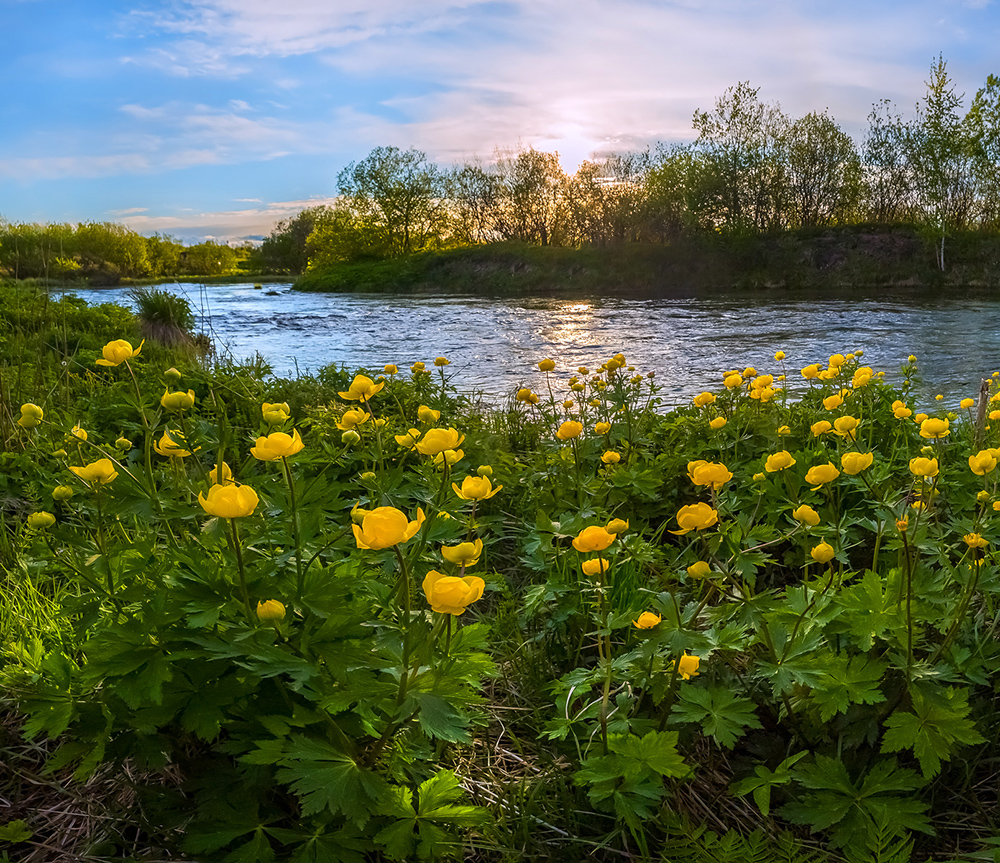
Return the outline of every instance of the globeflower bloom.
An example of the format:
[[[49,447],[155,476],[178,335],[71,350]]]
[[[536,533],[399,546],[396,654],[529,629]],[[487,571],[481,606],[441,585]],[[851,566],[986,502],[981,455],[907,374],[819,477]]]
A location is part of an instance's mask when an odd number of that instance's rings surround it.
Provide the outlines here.
[[[834,548],[826,542],[822,542],[811,549],[810,556],[817,562],[821,564],[827,563],[834,558],[835,554]]]
[[[700,657],[689,655],[685,653],[680,659],[673,664],[682,679],[687,680],[699,673]]]
[[[233,476],[232,471],[228,463],[223,462],[221,466],[217,464],[209,471],[209,479],[214,484],[228,485],[233,483]]]
[[[820,517],[817,511],[810,506],[803,504],[792,511],[792,516],[795,520],[813,527],[818,525],[820,521]]]
[[[38,511],[30,514],[27,518],[27,525],[31,528],[38,530],[42,530],[52,526],[56,521],[55,516],[50,513],[43,511]]]
[[[912,416],[913,412],[907,407],[905,403],[900,400],[893,401],[892,408],[894,417],[900,419],[906,419]]]
[[[909,469],[914,475],[925,478],[932,478],[937,476],[939,472],[938,460],[936,458],[916,457],[909,461]]]
[[[711,573],[711,565],[706,561],[700,560],[693,563],[686,568],[686,571],[689,576],[693,578],[705,578]]]
[[[733,475],[723,463],[710,463],[703,460],[688,462],[688,476],[694,485],[707,485],[716,491],[727,482],[732,479]]]
[[[461,578],[447,575],[435,570],[430,570],[422,583],[422,588],[433,612],[456,615],[463,614],[468,605],[482,597],[485,586],[484,580],[477,576],[465,576]]]
[[[21,415],[17,422],[22,428],[32,428],[38,425],[42,421],[44,414],[43,409],[32,403],[26,403],[21,406]]]
[[[414,537],[425,520],[423,510],[418,507],[416,520],[411,522],[403,512],[393,507],[384,506],[365,512],[360,527],[357,523],[352,526],[358,548],[373,550],[385,549],[408,541]]]
[[[963,541],[971,548],[985,548],[989,543],[989,541],[977,533],[971,533],[963,536]]]
[[[727,418],[719,416],[712,419],[709,423],[709,427],[715,430],[723,428],[727,423]]]
[[[608,532],[617,535],[625,532],[629,530],[629,520],[618,518],[614,518],[608,522],[605,528]]]
[[[138,348],[133,349],[131,343],[125,340],[116,340],[106,344],[102,350],[103,358],[95,360],[96,364],[107,367],[114,367],[119,365],[129,359],[138,356],[144,343],[144,339],[140,344]]]
[[[703,530],[713,526],[718,522],[718,512],[705,502],[699,503],[682,507],[678,512],[676,517],[681,530],[669,531],[676,535],[684,535],[693,530]]]
[[[788,451],[780,451],[768,456],[765,462],[765,470],[768,472],[775,472],[783,470],[796,464],[796,461]]]
[[[441,412],[424,405],[419,405],[417,412],[418,421],[430,424],[435,423],[440,419]]]
[[[54,500],[59,501],[63,501],[67,500],[73,496],[74,492],[73,487],[66,485],[59,485],[54,488],[51,493]]]
[[[454,546],[442,546],[441,551],[443,558],[450,563],[461,566],[474,566],[479,560],[483,551],[483,543],[480,538],[473,541],[466,541]]]
[[[969,456],[968,460],[969,466],[973,473],[977,475],[982,476],[993,471],[997,465],[997,457],[989,450],[983,450],[975,455]]]
[[[947,419],[929,418],[921,422],[919,433],[921,437],[928,439],[940,439],[950,434],[949,427],[949,422]]]
[[[840,475],[840,471],[829,461],[827,464],[817,465],[810,468],[805,475],[805,482],[813,486],[813,490],[818,490],[821,486],[834,480]]]
[[[832,411],[840,407],[843,403],[843,398],[840,394],[835,394],[823,399],[823,405],[826,410]]]
[[[609,450],[604,452],[601,457],[601,461],[606,465],[616,464],[621,461],[621,456],[619,452]]]
[[[432,428],[425,433],[422,439],[414,446],[422,455],[434,455],[449,449],[457,449],[464,440],[465,436],[453,428],[444,429],[440,428]]]
[[[853,441],[855,436],[854,433],[860,423],[858,419],[849,415],[845,415],[834,420],[833,425],[834,434],[844,437],[848,437]]]
[[[346,400],[366,400],[372,398],[382,390],[385,385],[384,381],[376,384],[372,379],[364,375],[357,375],[350,385],[348,391],[344,392],[339,392],[340,397]]]
[[[608,531],[604,526],[589,526],[580,531],[572,541],[573,548],[582,553],[604,551],[615,541],[617,535]]]
[[[651,629],[658,625],[661,621],[662,617],[652,612],[647,611],[641,613],[637,619],[632,624],[639,629]]]
[[[350,409],[345,412],[336,424],[337,428],[343,431],[352,429],[368,421],[371,417],[369,413],[360,409]]]
[[[259,502],[258,494],[248,485],[227,485],[213,484],[209,489],[207,495],[199,492],[198,499],[201,506],[210,515],[229,519],[248,516],[252,514]]]
[[[292,435],[282,432],[274,432],[265,437],[257,437],[256,445],[249,450],[253,456],[259,460],[266,461],[272,461],[293,456],[305,447],[298,430],[293,429]]]
[[[171,393],[166,388],[164,393],[160,400],[161,406],[165,409],[172,412],[180,412],[191,409],[195,403],[195,395],[193,389],[186,392],[178,391]]]
[[[742,375],[738,373],[733,373],[733,374],[726,376],[723,382],[724,386],[728,389],[732,389],[741,385],[742,385],[744,379]]]
[[[490,477],[483,475],[465,476],[460,488],[454,481],[452,485],[453,490],[458,497],[466,501],[490,499],[503,488],[502,484],[493,487]]]
[[[704,391],[697,395],[693,399],[693,404],[698,407],[701,407],[716,402],[716,397],[712,392]]]
[[[611,429],[611,423],[607,422],[597,422],[594,427],[594,432],[600,435],[607,434]]]
[[[410,450],[416,449],[416,445],[420,437],[420,430],[412,427],[406,434],[394,436],[397,444]]]
[[[813,436],[818,436],[832,430],[833,426],[828,420],[821,420],[811,425],[810,430]]]
[[[812,364],[801,369],[801,373],[804,378],[808,380],[819,378],[820,368],[819,364]]]
[[[582,571],[588,576],[592,577],[607,571],[610,567],[610,562],[602,558],[594,558],[582,562],[581,567]]]
[[[549,358],[543,360],[538,363],[538,367],[540,371],[547,372],[554,370],[556,364],[554,360]]]
[[[567,420],[562,423],[556,432],[556,436],[559,440],[566,441],[577,437],[583,432],[583,425],[579,421],[571,420]]]
[[[165,431],[158,442],[154,444],[153,449],[160,455],[164,457],[169,457],[184,458],[190,456],[191,452],[176,441],[172,435],[176,435],[179,439],[181,435],[180,430],[175,429],[173,430]]]
[[[118,475],[111,460],[107,458],[103,458],[84,466],[70,466],[69,469],[78,477],[88,483],[102,485],[112,482]]]
[[[269,425],[279,425],[286,421],[290,418],[290,409],[288,403],[263,403],[262,408],[262,416],[265,423]]]
[[[259,620],[266,622],[281,620],[286,616],[286,610],[283,604],[276,600],[270,599],[258,603],[256,613]]]
[[[842,455],[841,459],[841,463],[844,473],[851,475],[856,475],[871,466],[874,457],[872,453],[847,452]]]

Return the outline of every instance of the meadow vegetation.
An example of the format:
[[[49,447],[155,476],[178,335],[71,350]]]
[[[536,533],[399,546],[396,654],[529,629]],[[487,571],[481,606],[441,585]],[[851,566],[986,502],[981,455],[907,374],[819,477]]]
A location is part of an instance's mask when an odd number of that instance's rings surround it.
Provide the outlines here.
[[[903,358],[895,384],[864,364],[863,350],[790,362],[780,351],[770,369],[720,369],[719,386],[682,409],[661,413],[656,380],[618,353],[592,368],[566,369],[542,357],[543,389],[520,388],[500,407],[484,406],[451,387],[446,357],[359,371],[331,367],[294,380],[275,379],[261,360],[215,364],[189,343],[142,342],[139,321],[122,308],[52,300],[20,289],[3,294],[0,366],[0,761],[0,854],[33,863],[55,859],[249,861],[483,860],[824,861],[992,860],[1000,841],[997,702],[1000,401],[993,381],[960,403],[917,415],[908,395],[920,371],[916,357]],[[801,400],[787,398],[785,375],[809,381]]]

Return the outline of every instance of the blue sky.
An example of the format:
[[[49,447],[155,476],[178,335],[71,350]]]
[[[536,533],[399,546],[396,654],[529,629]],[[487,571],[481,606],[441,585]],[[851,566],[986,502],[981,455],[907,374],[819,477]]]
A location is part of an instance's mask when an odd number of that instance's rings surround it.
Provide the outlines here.
[[[495,148],[528,145],[559,153],[570,171],[592,153],[692,139],[691,114],[709,107],[728,86],[745,79],[793,116],[826,108],[850,134],[860,137],[873,101],[888,97],[906,117],[922,94],[929,67],[940,52],[966,101],[991,73],[1000,73],[1000,7],[990,0],[773,2],[724,0],[163,0],[0,0],[1,70],[5,84],[0,102],[0,217],[13,221],[118,220],[144,233],[163,231],[192,242],[203,237],[234,239],[267,234],[275,221],[336,194],[336,173],[380,144],[419,148],[441,164],[491,158]]]

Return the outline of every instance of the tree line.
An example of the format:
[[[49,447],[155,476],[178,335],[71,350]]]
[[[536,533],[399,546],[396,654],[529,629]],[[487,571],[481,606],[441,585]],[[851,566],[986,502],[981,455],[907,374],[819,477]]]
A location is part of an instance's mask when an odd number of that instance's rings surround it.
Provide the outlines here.
[[[939,267],[945,268],[945,237],[957,231],[1000,229],[1000,79],[991,75],[966,108],[940,56],[931,66],[925,94],[906,120],[887,99],[873,105],[862,141],[854,141],[825,110],[793,119],[774,103],[762,102],[757,88],[744,81],[724,91],[710,110],[693,113],[694,142],[585,161],[572,176],[561,168],[558,155],[527,147],[497,151],[489,164],[476,161],[448,168],[435,165],[421,151],[377,146],[364,160],[346,166],[337,177],[338,197],[333,205],[310,208],[279,224],[258,250],[258,263],[267,268],[294,273],[344,262],[400,257],[417,252],[504,241],[571,246],[669,242],[684,234],[750,235],[783,230],[857,224],[916,225],[934,237]]]
[[[418,150],[379,146],[338,173],[335,203],[311,208],[278,223],[257,249],[208,242],[186,247],[169,236],[144,237],[117,223],[36,225],[0,222],[0,272],[19,278],[84,276],[96,282],[130,278],[220,274],[240,271],[296,274],[348,262],[383,260],[421,252],[508,241],[551,246],[605,246],[632,243],[666,244],[686,235],[752,235],[777,231],[863,224],[917,226],[933,237],[939,268],[946,268],[946,238],[955,232],[1000,230],[1000,79],[991,74],[966,107],[940,56],[931,66],[924,96],[905,120],[887,99],[873,105],[863,139],[855,142],[825,110],[792,119],[778,104],[761,101],[758,89],[743,81],[726,90],[709,110],[693,113],[694,141],[585,161],[573,175],[562,170],[558,155],[528,147],[495,151],[493,159],[442,168]]]

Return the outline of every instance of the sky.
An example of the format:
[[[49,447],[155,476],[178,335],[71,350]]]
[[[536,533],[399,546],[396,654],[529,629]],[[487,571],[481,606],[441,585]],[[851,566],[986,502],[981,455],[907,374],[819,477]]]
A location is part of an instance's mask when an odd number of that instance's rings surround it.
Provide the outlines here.
[[[923,94],[931,63],[941,54],[966,104],[991,73],[1000,74],[1000,0],[678,0],[148,0],[0,0],[0,69],[5,84],[0,101],[0,217],[15,222],[118,221],[144,234],[161,231],[189,243],[209,238],[232,242],[266,236],[277,221],[337,195],[336,174],[377,146],[414,147],[444,166],[476,159],[489,163],[496,149],[522,146],[557,152],[569,172],[592,155],[693,140],[692,112],[709,109],[728,87],[745,80],[794,117],[826,108],[847,132],[860,140],[873,102],[889,98],[906,117]]]

